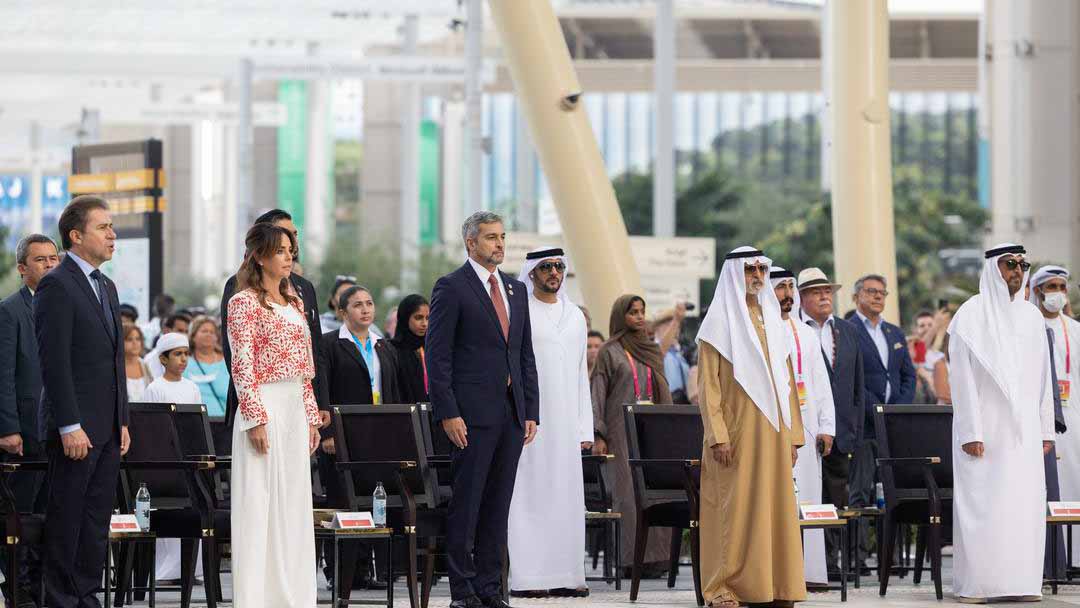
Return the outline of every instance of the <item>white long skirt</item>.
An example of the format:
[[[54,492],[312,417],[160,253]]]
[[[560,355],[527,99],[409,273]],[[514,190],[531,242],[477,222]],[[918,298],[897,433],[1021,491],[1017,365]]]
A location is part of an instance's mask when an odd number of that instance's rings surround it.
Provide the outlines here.
[[[269,444],[269,454],[258,454],[251,445],[240,419],[234,427],[231,488],[232,561],[234,608],[315,608],[317,598],[317,589],[307,422],[303,403],[301,382],[296,379],[260,386],[260,395],[269,417],[266,427]]]

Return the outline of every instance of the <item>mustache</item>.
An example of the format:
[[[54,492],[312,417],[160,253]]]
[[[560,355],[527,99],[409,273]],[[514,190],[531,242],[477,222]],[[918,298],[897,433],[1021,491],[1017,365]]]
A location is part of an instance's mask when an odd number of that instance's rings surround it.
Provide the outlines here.
[[[779,303],[783,306],[793,306],[794,302],[793,298],[789,297],[787,297],[779,301]]]

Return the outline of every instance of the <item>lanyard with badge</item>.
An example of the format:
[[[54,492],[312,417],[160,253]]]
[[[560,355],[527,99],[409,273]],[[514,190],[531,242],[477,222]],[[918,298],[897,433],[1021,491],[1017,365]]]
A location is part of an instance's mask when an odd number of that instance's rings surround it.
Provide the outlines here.
[[[1063,315],[1061,318],[1063,329],[1066,353],[1065,360],[1065,379],[1058,379],[1059,396],[1062,406],[1067,406],[1070,395],[1071,389],[1070,372],[1071,374],[1071,347],[1068,327]]]
[[[371,388],[373,400],[373,404],[379,404],[381,395],[376,386],[376,377],[374,367],[374,356],[373,347],[374,341],[370,335],[366,343],[362,343],[354,334],[353,339],[361,353],[367,367],[371,384]]]
[[[799,337],[799,333],[793,321],[789,318],[788,320],[791,327],[795,342],[797,358],[796,359],[796,387],[800,408],[805,408],[807,401],[807,392],[803,374],[803,369],[801,349],[801,342]]]
[[[631,354],[627,349],[626,353],[632,373],[634,386],[634,396],[638,404],[653,404],[652,369],[646,365],[646,384],[645,393],[646,399],[641,399],[642,395],[639,380],[639,376],[637,366]]]

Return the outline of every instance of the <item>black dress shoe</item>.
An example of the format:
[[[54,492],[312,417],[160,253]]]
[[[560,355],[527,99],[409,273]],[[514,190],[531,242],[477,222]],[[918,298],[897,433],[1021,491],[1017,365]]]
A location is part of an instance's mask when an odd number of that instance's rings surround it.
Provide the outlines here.
[[[556,588],[549,591],[551,597],[559,597],[582,598],[589,597],[589,588],[584,588],[580,589],[574,588]]]
[[[510,595],[513,598],[540,599],[549,597],[549,592],[546,590],[525,590],[521,591],[517,590],[511,590]]]
[[[451,601],[449,608],[484,608],[484,604],[475,596],[471,596],[467,598],[458,600]]]
[[[486,598],[481,598],[482,605],[486,608],[510,608],[512,607],[499,596],[493,596]]]

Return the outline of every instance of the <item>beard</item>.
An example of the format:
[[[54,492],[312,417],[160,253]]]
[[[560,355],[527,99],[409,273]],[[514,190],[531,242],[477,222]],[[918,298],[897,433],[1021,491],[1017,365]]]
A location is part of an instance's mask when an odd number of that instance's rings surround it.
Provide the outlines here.
[[[546,282],[541,282],[536,284],[536,288],[540,291],[547,294],[557,294],[561,286],[561,282],[557,283],[553,288]]]
[[[780,308],[783,313],[789,313],[792,311],[794,303],[793,298],[785,298],[780,301]]]

